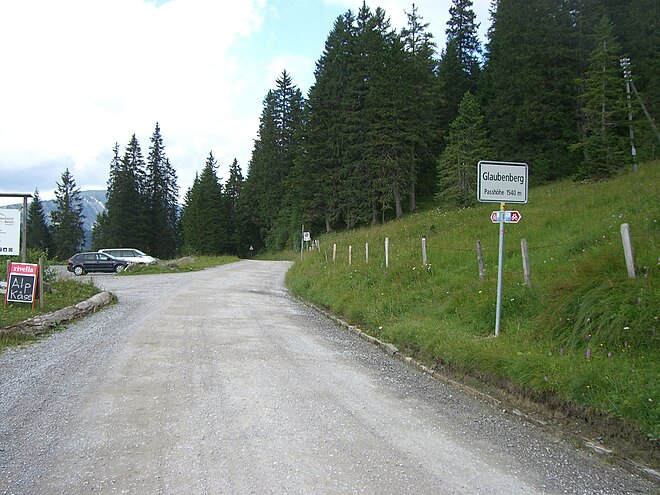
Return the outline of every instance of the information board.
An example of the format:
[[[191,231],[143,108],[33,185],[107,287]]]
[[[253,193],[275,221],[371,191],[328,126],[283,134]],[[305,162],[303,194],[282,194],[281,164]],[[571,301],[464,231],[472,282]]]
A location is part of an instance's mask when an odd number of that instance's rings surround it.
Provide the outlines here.
[[[34,306],[38,276],[39,265],[35,264],[19,263],[10,263],[8,275],[7,286],[5,297],[5,307],[8,302],[21,302],[30,303]]]
[[[20,236],[20,217],[21,213],[19,210],[5,209],[0,209],[0,255],[11,256],[15,256],[19,254]]]
[[[483,202],[514,203],[527,203],[528,189],[528,167],[526,163],[480,161],[478,164],[478,201]]]

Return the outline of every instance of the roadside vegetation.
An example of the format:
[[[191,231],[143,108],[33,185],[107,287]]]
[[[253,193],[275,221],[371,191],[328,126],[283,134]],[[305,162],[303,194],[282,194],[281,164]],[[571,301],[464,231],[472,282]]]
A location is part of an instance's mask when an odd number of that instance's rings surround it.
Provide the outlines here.
[[[143,274],[150,274],[169,273],[197,271],[234,262],[239,261],[239,258],[234,256],[191,256],[172,260],[165,260],[158,263],[149,265],[143,264],[137,265],[133,265],[128,269],[118,274],[120,276],[127,276]]]
[[[630,431],[641,432],[643,450],[654,451],[655,464],[660,433],[659,342],[660,306],[660,233],[660,161],[640,166],[640,171],[597,182],[577,182],[566,180],[529,190],[529,204],[506,206],[522,213],[520,224],[506,224],[501,335],[495,339],[499,228],[488,217],[500,204],[483,204],[467,209],[435,209],[382,225],[319,237],[320,250],[306,251],[287,274],[287,284],[293,294],[329,310],[368,333],[398,346],[404,353],[451,374],[553,406],[558,414],[578,413],[588,424],[594,417],[618,418],[606,434],[627,442]],[[622,223],[629,223],[635,259],[637,278],[628,278],[620,231]],[[531,288],[524,284],[521,239],[527,240],[531,270]],[[482,244],[486,278],[480,281],[476,251],[477,240]],[[427,239],[428,265],[422,266],[421,238]],[[385,265],[384,238],[389,238],[389,269]],[[352,250],[352,264],[348,265],[349,245]],[[365,244],[369,242],[369,262],[365,254]],[[333,263],[333,247],[336,243],[336,258]]]
[[[37,295],[33,311],[30,303],[8,303],[6,307],[0,308],[0,350],[8,346],[15,345],[35,340],[35,338],[30,336],[3,332],[3,328],[11,326],[38,315],[50,313],[78,303],[87,299],[101,291],[91,283],[80,283],[74,280],[54,280],[49,284],[49,292],[44,295],[44,304],[42,309]]]

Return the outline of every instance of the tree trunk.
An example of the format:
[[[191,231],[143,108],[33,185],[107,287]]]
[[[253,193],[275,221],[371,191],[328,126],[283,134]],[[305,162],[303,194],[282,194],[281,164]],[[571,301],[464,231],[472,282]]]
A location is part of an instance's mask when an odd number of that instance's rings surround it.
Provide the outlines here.
[[[395,204],[396,217],[400,219],[403,215],[403,212],[401,202],[401,196],[398,189],[398,185],[394,190]]]

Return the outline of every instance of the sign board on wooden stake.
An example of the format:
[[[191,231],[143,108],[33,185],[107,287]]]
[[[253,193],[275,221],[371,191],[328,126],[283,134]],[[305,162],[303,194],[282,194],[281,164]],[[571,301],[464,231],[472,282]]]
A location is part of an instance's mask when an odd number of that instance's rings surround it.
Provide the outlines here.
[[[10,263],[8,274],[7,289],[5,296],[5,307],[8,302],[20,302],[31,303],[34,309],[35,298],[37,283],[37,279],[39,271],[39,265],[35,264],[19,263]]]

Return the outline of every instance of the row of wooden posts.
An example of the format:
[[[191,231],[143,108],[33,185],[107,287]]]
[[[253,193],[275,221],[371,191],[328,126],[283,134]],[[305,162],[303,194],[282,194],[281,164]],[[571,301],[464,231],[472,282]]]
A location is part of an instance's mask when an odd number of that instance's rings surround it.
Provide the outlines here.
[[[635,278],[635,274],[634,259],[628,223],[621,224],[621,233],[628,274],[630,278]],[[526,239],[521,239],[521,249],[523,264],[523,272],[526,286],[531,286],[531,272]],[[484,280],[485,276],[485,272],[481,242],[477,239],[476,246],[480,280]],[[428,266],[426,238],[421,238],[422,258],[422,262],[424,267]],[[385,267],[389,269],[389,238],[385,237]],[[348,264],[352,265],[353,246],[349,244],[348,251]],[[365,255],[366,263],[369,264],[369,242],[365,243]],[[337,244],[334,243],[332,253],[332,261],[336,263],[337,249]],[[318,240],[314,240],[314,245],[320,252],[320,244]]]

